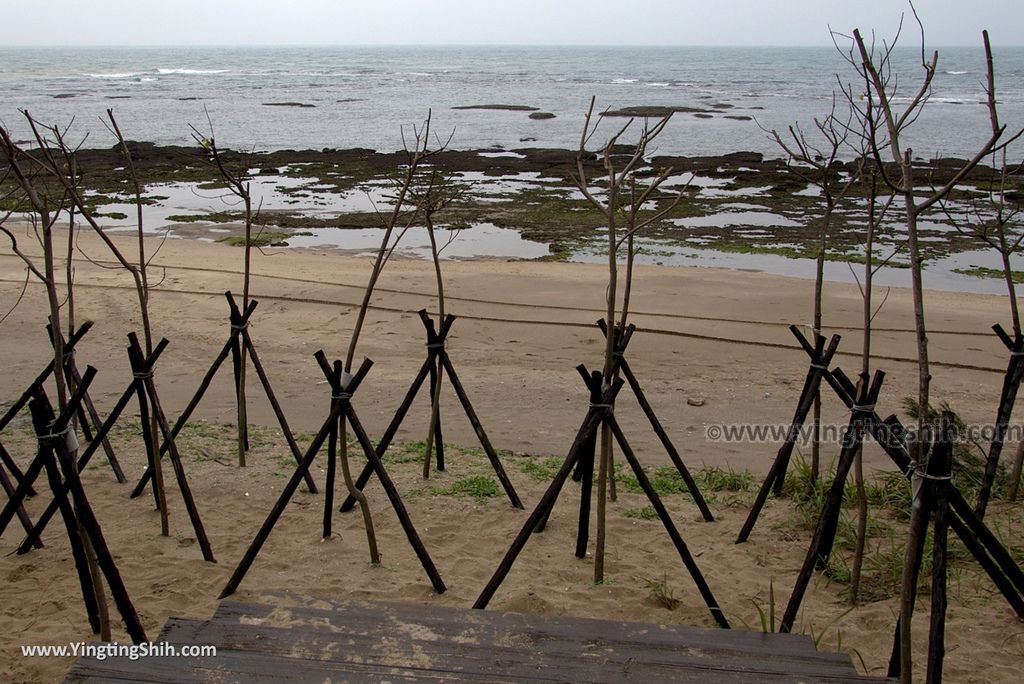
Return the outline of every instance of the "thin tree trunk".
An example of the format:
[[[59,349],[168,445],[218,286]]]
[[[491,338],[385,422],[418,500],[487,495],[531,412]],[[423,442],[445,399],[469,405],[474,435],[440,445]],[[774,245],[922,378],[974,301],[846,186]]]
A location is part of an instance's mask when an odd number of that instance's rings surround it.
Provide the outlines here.
[[[106,594],[103,584],[103,576],[98,565],[98,558],[89,536],[86,532],[79,519],[78,530],[86,556],[97,606],[97,613],[100,625],[100,637],[102,641],[108,642],[112,641],[109,610],[106,599]],[[76,459],[78,454],[71,452],[71,458]],[[79,518],[78,512],[76,507],[76,518]]]
[[[812,326],[814,335],[821,335],[823,314],[822,309],[824,269],[826,242],[826,229],[830,207],[826,213],[820,236],[816,263]],[[820,476],[820,436],[821,414],[820,389],[815,392],[813,404],[810,479],[809,485],[813,488]]]
[[[609,279],[606,297],[606,316],[608,332],[605,339],[604,362],[602,374],[603,390],[607,391],[612,381],[613,357],[616,325],[617,271],[617,235],[615,214],[616,194],[610,164],[606,161],[609,170],[610,182],[608,205],[610,209],[606,212],[608,232],[608,259]],[[597,513],[594,558],[594,584],[601,584],[604,580],[604,569],[607,516],[606,508],[608,475],[611,460],[612,434],[610,426],[602,422],[599,447],[600,451],[598,481]]]
[[[863,308],[862,315],[862,352],[860,382],[864,384],[869,382],[871,365],[871,347],[873,312],[873,278],[874,274],[873,247],[875,229],[878,222],[876,218],[877,176],[873,173],[871,177],[870,192],[868,198],[868,221],[864,257],[864,278],[862,293]],[[868,504],[864,481],[863,456],[863,442],[857,450],[854,463],[854,473],[857,502],[857,535],[852,563],[849,597],[850,605],[858,605],[865,549],[868,514]]]
[[[348,459],[344,458],[340,460],[343,477],[348,493],[358,502],[363,518],[366,532],[371,564],[379,565],[381,561],[376,539],[374,526],[370,509],[364,493],[356,487],[352,477]],[[346,419],[343,414],[340,419],[341,427],[339,434],[342,440],[346,439]]]
[[[246,388],[247,346],[240,344],[239,357],[240,355],[237,395],[237,439],[238,461],[240,467],[246,467],[247,433],[247,411]],[[251,196],[249,192],[249,184],[246,184],[244,197],[245,213],[245,233],[243,287],[242,300],[243,312],[249,303],[250,291],[252,236],[252,217]]]
[[[431,410],[425,442],[423,472],[423,478],[429,478],[432,453],[434,449],[434,436],[439,416],[441,386],[443,381],[444,369],[438,358],[436,381],[431,399]],[[429,208],[425,214],[425,218],[435,273],[438,299],[439,325],[443,324],[446,314],[444,287],[440,262],[435,233],[435,229]],[[431,201],[428,196],[427,201]]]

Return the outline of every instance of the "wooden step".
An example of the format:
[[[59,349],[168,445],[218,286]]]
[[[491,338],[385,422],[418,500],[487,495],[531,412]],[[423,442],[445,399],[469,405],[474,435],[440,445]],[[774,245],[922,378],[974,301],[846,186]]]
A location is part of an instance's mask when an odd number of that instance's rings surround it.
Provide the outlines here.
[[[406,603],[367,601],[274,594],[249,602],[230,600],[222,603],[210,621],[170,619],[157,640],[177,644],[211,644],[217,646],[217,657],[78,660],[67,677],[68,682],[230,682],[419,681],[720,682],[876,682],[880,680],[858,676],[848,656],[816,651],[806,636],[576,618],[505,613]]]

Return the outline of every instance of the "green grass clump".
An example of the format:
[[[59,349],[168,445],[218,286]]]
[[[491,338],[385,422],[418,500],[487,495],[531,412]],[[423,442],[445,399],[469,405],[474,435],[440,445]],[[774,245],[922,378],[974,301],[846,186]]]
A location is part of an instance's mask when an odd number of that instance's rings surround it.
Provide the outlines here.
[[[564,461],[557,457],[540,458],[534,457],[521,459],[518,464],[520,471],[537,481],[549,481],[553,479],[561,467]]]
[[[687,486],[676,469],[672,466],[662,466],[648,474],[648,478],[655,491],[660,495],[665,495],[677,493],[687,493]],[[636,477],[632,474],[626,475],[619,474],[619,470],[617,467],[616,476],[618,481],[627,492],[642,493],[643,491]]]
[[[647,520],[654,520],[658,518],[657,512],[650,506],[645,506],[641,507],[631,508],[622,511],[622,516],[629,518]]]
[[[447,489],[435,488],[432,493],[444,495],[472,497],[479,503],[484,503],[486,499],[499,496],[499,489],[497,484],[490,476],[479,475],[463,478],[456,481]]]
[[[667,578],[667,574],[660,579],[640,578],[646,585],[650,593],[650,596],[656,603],[670,611],[675,610],[680,604],[680,600],[674,596],[674,590],[670,587]]]
[[[714,466],[703,468],[697,472],[697,479],[704,490],[719,492],[743,492],[752,491],[755,487],[755,482],[753,474],[746,470],[736,472],[730,466],[727,470]]]

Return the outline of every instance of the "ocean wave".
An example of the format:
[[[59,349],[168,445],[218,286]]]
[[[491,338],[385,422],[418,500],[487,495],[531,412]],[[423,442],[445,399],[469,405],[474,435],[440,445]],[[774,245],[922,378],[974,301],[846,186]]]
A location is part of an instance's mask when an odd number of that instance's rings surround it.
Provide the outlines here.
[[[143,72],[116,72],[112,73],[87,73],[83,75],[93,78],[102,79],[124,79],[138,76]]]
[[[629,84],[638,82],[638,79],[620,78],[616,78],[611,81],[611,83],[616,84]]]
[[[665,82],[650,82],[645,84],[646,86],[653,87],[668,87],[672,84]]]
[[[229,72],[231,69],[198,69],[176,68],[158,68],[157,73],[164,75],[178,74],[185,75],[201,75],[220,74]]]
[[[930,96],[926,100],[931,103],[942,104],[952,104],[956,105],[965,104],[979,104],[983,103],[978,98],[970,97],[963,98],[955,97]],[[894,103],[908,103],[914,100],[909,96],[897,96],[889,99]],[[864,99],[863,94],[860,99]]]
[[[970,72],[966,71],[946,70],[948,71],[943,72],[948,75],[964,75],[969,73]]]

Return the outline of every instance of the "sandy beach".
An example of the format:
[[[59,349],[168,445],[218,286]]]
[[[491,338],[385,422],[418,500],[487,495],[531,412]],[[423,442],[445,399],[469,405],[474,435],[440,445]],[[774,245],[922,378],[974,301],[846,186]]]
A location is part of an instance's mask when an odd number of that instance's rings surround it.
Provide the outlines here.
[[[765,473],[778,444],[709,442],[707,425],[788,423],[808,364],[786,326],[810,322],[812,281],[723,269],[642,266],[635,272],[633,321],[639,328],[629,349],[630,363],[687,464]],[[454,261],[444,264],[449,311],[458,316],[447,349],[495,447],[511,452],[509,472],[529,510],[546,486],[515,465],[527,456],[563,456],[587,407],[587,397],[574,366],[600,362],[601,337],[593,322],[601,316],[607,272],[600,266],[521,261]],[[486,473],[487,463],[476,454],[454,455],[449,470],[425,485],[415,463],[397,463],[395,477],[407,505],[450,590],[434,596],[377,484],[369,488],[385,559],[382,567],[369,567],[358,515],[337,515],[340,536],[320,542],[320,497],[299,493],[242,588],[242,595],[268,589],[470,606],[525,517],[499,497],[481,501],[432,494],[466,474]],[[177,495],[172,494],[172,536],[163,539],[150,499],[128,500],[129,485],[117,485],[106,467],[91,466],[84,475],[88,491],[151,639],[168,616],[209,617],[217,594],[289,475],[287,448],[276,436],[273,412],[249,374],[250,421],[258,427],[249,466],[242,471],[223,458],[190,456],[186,466],[219,563],[203,563]],[[591,564],[571,557],[578,487],[569,487],[546,534],[535,537],[492,605],[492,609],[712,625],[658,521],[610,515],[609,569],[613,581],[594,587]],[[321,426],[330,394],[312,354],[321,348],[332,359],[344,353],[370,262],[329,251],[273,249],[254,255],[252,294],[259,301],[250,332],[293,429],[307,433]],[[229,333],[224,291],[241,292],[242,249],[192,240],[167,240],[154,260],[154,331],[171,342],[155,372],[164,407],[172,418],[180,412]],[[766,605],[771,578],[780,604],[785,601],[806,549],[809,533],[792,529],[787,501],[773,501],[749,544],[732,544],[750,498],[722,496],[716,503],[717,523],[703,523],[691,501],[678,495],[667,503],[735,627],[760,628],[755,604]],[[20,540],[13,524],[3,539],[0,563],[5,609],[0,625],[0,671],[7,682],[61,678],[71,659],[23,659],[19,645],[90,640],[65,540],[55,525],[46,535],[47,548],[22,557],[10,554]],[[927,296],[935,400],[946,401],[970,424],[993,421],[1007,354],[990,327],[1009,319],[1005,297],[932,291]],[[375,363],[354,401],[372,438],[381,435],[424,358],[424,335],[416,310],[436,311],[431,264],[397,259],[385,270],[358,353]],[[978,567],[966,562],[951,591],[946,672],[949,681],[1015,681],[1024,658],[1024,629]],[[76,260],[76,317],[96,324],[78,348],[78,363],[99,368],[92,396],[104,414],[130,380],[123,335],[138,327],[138,310],[127,274],[101,266],[107,257],[97,239],[82,233],[82,252],[100,263]],[[837,586],[822,578],[811,585],[800,626],[830,648],[851,652],[859,669],[884,675],[897,605],[894,599],[873,602],[848,613]],[[887,372],[879,414],[899,413],[917,384],[910,291],[893,288],[877,319],[873,348],[877,366]],[[0,328],[0,345],[5,359],[0,406],[9,405],[47,362],[42,288],[30,283],[22,301]],[[861,299],[855,284],[826,286],[825,332],[844,336],[836,364],[853,376],[859,369]],[[628,391],[616,411],[636,451],[650,468],[669,461]],[[196,416],[227,444],[235,410],[229,371],[225,367]],[[459,447],[476,447],[473,431],[449,391],[443,395],[445,442]],[[24,268],[6,248],[0,255],[0,308],[7,311],[22,291]],[[142,444],[125,428],[115,441],[132,483],[143,470]],[[397,436],[400,441],[424,439],[430,403],[422,396]],[[645,580],[665,576],[682,604],[672,613],[650,600]],[[3,442],[22,465],[33,451],[23,417]],[[845,424],[848,414],[833,396],[824,396],[824,423]],[[893,470],[885,455],[874,444],[864,451],[869,470]],[[1020,507],[998,503],[994,510],[1010,524],[1021,519]],[[642,495],[624,491],[614,511],[642,506]],[[925,601],[913,626],[923,650],[927,626]],[[28,509],[34,517],[45,503],[37,496]]]

